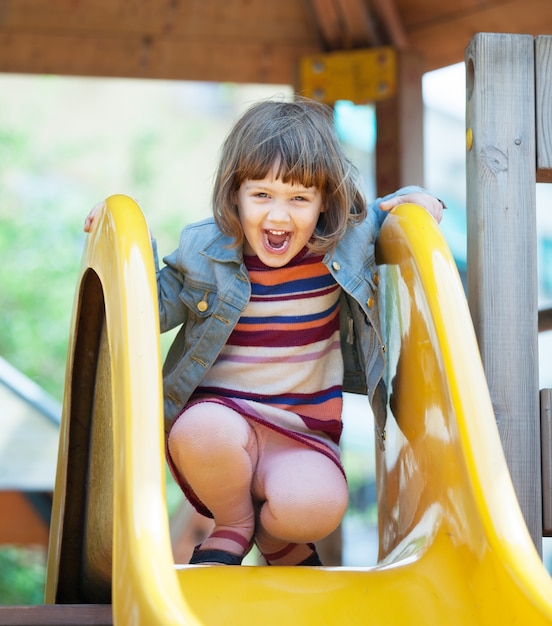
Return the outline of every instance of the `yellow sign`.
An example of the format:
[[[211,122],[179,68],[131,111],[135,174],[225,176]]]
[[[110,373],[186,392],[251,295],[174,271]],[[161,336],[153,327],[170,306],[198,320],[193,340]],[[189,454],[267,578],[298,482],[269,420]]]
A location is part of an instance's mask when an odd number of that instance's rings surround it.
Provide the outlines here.
[[[349,100],[356,104],[363,104],[387,98],[395,94],[397,69],[396,52],[391,46],[358,50],[333,52],[306,57],[302,59],[300,69],[300,91],[301,95],[332,105],[339,100]]]

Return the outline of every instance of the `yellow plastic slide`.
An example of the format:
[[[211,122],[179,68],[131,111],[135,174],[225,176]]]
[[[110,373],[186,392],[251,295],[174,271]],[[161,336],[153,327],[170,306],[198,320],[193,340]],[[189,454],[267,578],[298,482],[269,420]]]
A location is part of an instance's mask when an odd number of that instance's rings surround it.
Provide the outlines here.
[[[48,603],[112,603],[114,624],[175,625],[378,625],[552,624],[552,582],[537,554],[523,520],[505,462],[464,294],[451,254],[431,216],[415,205],[401,205],[386,220],[378,243],[381,266],[379,303],[386,341],[390,395],[385,450],[378,452],[378,500],[380,531],[380,562],[375,567],[357,568],[174,566],[165,504],[160,361],[156,288],[148,229],[140,209],[129,197],[110,196],[87,240],[75,302],[69,352],[57,479],[51,532],[46,599]]]

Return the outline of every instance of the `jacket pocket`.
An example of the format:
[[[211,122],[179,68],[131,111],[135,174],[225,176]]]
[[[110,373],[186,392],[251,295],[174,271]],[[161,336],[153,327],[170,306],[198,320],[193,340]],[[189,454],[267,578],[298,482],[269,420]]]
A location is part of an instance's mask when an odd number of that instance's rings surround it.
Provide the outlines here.
[[[179,295],[179,297],[188,310],[187,318],[182,331],[181,341],[183,353],[187,352],[197,344],[211,319],[217,305],[217,297],[216,288],[209,284],[195,281],[187,278]]]
[[[217,298],[216,289],[213,285],[198,283],[187,278],[179,295],[181,300],[189,310],[191,317],[204,318],[208,318],[214,310]]]

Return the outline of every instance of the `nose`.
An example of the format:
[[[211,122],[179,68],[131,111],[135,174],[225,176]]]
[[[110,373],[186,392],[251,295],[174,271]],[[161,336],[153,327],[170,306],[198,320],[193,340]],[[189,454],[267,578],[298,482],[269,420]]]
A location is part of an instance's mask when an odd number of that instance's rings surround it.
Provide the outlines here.
[[[269,220],[273,223],[278,224],[282,224],[290,222],[290,216],[286,201],[275,200],[271,205],[267,216]]]

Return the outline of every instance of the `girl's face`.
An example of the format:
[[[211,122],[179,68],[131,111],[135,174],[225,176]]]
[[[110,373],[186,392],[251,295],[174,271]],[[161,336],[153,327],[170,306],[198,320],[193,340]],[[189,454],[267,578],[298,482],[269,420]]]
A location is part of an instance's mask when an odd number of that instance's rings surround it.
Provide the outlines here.
[[[242,183],[237,194],[238,213],[244,233],[244,254],[257,256],[268,267],[283,267],[297,255],[309,241],[312,236],[320,215],[323,210],[321,192],[315,187],[307,188],[297,184],[285,183],[269,174],[266,178],[259,180],[247,180]]]

